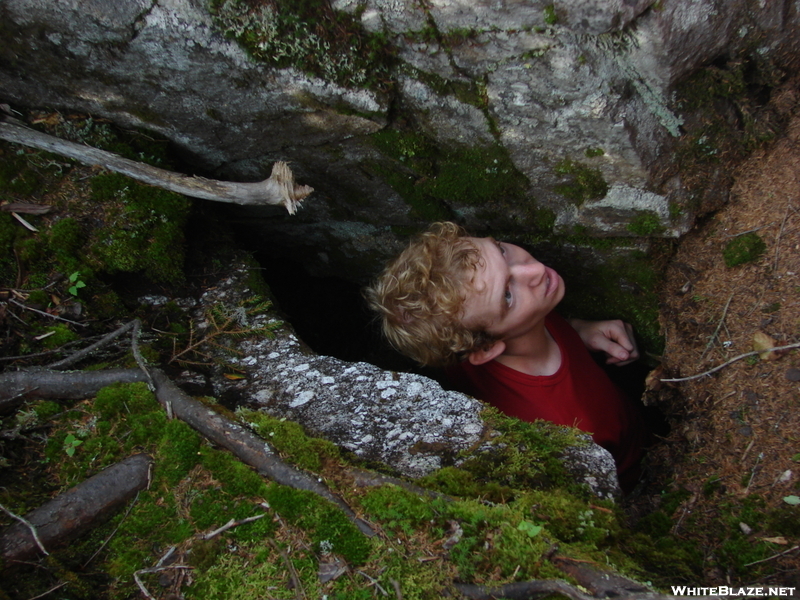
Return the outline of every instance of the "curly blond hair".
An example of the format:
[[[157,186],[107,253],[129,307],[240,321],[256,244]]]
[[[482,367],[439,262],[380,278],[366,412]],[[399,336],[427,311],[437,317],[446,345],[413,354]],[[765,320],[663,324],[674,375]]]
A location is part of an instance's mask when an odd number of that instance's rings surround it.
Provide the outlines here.
[[[489,347],[494,340],[481,326],[469,328],[462,324],[465,299],[477,268],[483,262],[479,250],[468,238],[462,227],[450,222],[433,223],[428,230],[414,238],[406,249],[388,265],[373,285],[365,289],[365,295],[372,309],[378,313],[384,335],[397,350],[425,366],[445,366],[458,361],[474,350]]]

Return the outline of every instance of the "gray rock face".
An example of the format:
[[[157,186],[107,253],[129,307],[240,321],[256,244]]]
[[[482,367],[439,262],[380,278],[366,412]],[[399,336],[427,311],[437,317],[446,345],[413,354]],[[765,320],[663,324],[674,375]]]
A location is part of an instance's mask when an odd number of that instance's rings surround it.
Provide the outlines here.
[[[216,17],[198,0],[168,0],[156,3],[141,0],[91,1],[4,0],[1,5],[0,100],[23,106],[85,111],[128,127],[141,127],[168,137],[189,158],[214,176],[253,180],[266,177],[273,160],[289,160],[299,180],[317,189],[301,214],[289,223],[277,209],[255,210],[242,216],[280,244],[298,243],[310,261],[323,252],[339,275],[375,269],[394,249],[389,228],[409,228],[440,217],[457,217],[474,231],[501,231],[520,236],[542,225],[545,210],[559,233],[578,227],[594,235],[631,235],[627,224],[644,213],[657,220],[662,235],[677,236],[692,224],[691,210],[685,206],[682,217],[669,207],[686,196],[679,177],[664,181],[655,176],[655,166],[669,151],[683,124],[670,95],[677,80],[705,62],[746,48],[760,59],[786,67],[796,60],[800,17],[792,1],[756,2],[741,0],[632,0],[594,1],[442,0],[335,0],[332,8],[357,18],[364,31],[378,35],[394,48],[395,61],[374,71],[386,85],[368,87],[369,66],[358,71],[350,85],[337,84],[337,69],[352,68],[350,55],[340,56],[311,34],[269,41],[272,52],[316,57],[320,74],[313,77],[292,66],[271,66],[259,61],[229,36],[248,31],[266,35],[276,27],[276,14],[265,8],[250,11],[236,0],[222,3]],[[444,181],[491,176],[497,161],[461,163],[470,173],[459,174],[441,158],[456,151],[472,151],[474,156],[508,156],[504,168],[527,180],[528,188],[510,196],[504,191],[466,198],[473,186],[447,188]],[[388,129],[425,137],[424,151],[408,138],[379,150],[373,134]],[[365,227],[379,234],[366,258],[362,233]],[[590,190],[581,178],[589,176],[594,183]]]
[[[324,437],[364,459],[388,465],[404,476],[418,478],[455,461],[460,452],[470,449],[479,452],[490,452],[491,448],[481,443],[487,428],[480,414],[484,406],[480,401],[460,393],[443,390],[437,382],[419,375],[383,370],[366,363],[351,363],[309,352],[288,328],[283,328],[273,337],[254,337],[236,342],[236,358],[225,352],[225,359],[247,373],[244,379],[231,381],[218,372],[212,379],[217,397],[236,395],[240,401],[256,406],[272,415],[300,423],[312,434]],[[585,444],[565,449],[564,464],[577,480],[586,483],[598,497],[613,498],[620,494],[613,457],[585,435]],[[228,271],[230,275],[208,290],[200,299],[198,332],[203,330],[202,316],[210,306],[223,306],[230,313],[253,293],[245,285],[248,267],[234,263]],[[248,327],[258,327],[275,318],[263,313],[247,323]]]

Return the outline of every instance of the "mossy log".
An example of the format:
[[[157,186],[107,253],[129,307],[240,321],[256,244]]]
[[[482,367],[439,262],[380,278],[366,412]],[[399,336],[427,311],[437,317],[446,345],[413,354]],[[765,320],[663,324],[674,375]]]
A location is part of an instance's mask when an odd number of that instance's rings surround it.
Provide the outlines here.
[[[51,500],[24,517],[30,526],[21,522],[8,526],[0,535],[0,554],[5,568],[17,561],[29,560],[41,552],[31,528],[33,528],[45,550],[63,545],[107,518],[149,484],[151,459],[147,454],[136,454],[109,467]]]
[[[6,414],[11,412],[28,398],[75,400],[91,397],[104,387],[116,383],[130,383],[146,381],[146,376],[141,370],[127,369],[114,369],[95,371],[82,371],[62,372],[42,369],[27,370],[0,374],[0,414]]]
[[[0,123],[0,139],[59,154],[91,166],[98,165],[112,171],[126,175],[138,181],[192,197],[214,201],[247,205],[284,205],[290,214],[294,214],[299,203],[313,192],[313,188],[295,183],[293,174],[287,163],[279,161],[274,164],[269,178],[259,182],[231,182],[214,180],[172,172],[128,159],[109,152],[64,140],[29,128],[8,119]]]

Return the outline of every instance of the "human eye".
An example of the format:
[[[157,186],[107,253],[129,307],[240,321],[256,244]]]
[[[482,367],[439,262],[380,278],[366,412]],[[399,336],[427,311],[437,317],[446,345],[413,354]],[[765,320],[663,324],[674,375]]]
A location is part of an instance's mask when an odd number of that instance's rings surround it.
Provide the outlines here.
[[[507,307],[511,307],[513,299],[510,289],[506,289],[504,297]]]
[[[495,241],[495,243],[502,255],[505,255],[506,253],[506,249],[504,244],[498,241]]]

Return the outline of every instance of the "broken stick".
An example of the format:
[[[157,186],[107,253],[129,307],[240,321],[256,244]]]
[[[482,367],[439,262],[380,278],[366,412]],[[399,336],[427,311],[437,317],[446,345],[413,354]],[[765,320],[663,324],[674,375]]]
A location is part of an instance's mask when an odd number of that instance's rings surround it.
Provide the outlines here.
[[[313,192],[313,188],[295,183],[294,176],[287,163],[280,161],[274,163],[270,177],[260,182],[231,182],[208,179],[169,171],[131,160],[103,150],[67,141],[27,127],[11,118],[6,118],[0,125],[0,139],[56,153],[91,166],[98,165],[112,171],[126,175],[141,182],[191,197],[214,201],[247,205],[283,205],[290,214],[295,214],[298,204]]]

